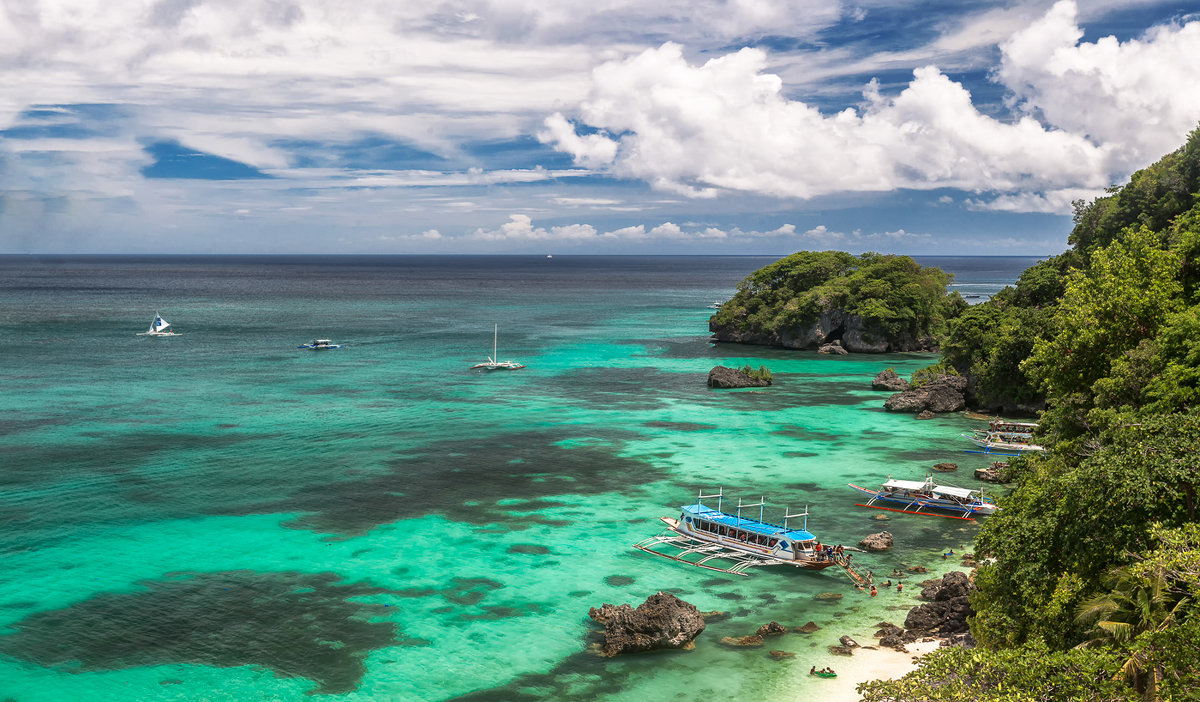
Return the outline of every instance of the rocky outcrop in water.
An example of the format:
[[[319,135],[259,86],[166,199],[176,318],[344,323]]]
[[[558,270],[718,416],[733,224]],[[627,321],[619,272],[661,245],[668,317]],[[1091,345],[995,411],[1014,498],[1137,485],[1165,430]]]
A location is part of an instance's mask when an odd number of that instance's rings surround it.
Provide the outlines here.
[[[708,386],[716,388],[732,388],[763,387],[771,385],[771,380],[753,378],[739,370],[722,366],[717,366],[710,370],[708,377]]]
[[[976,469],[973,474],[975,479],[991,483],[1003,483],[1008,482],[1008,464],[1004,462],[995,462],[989,467]]]
[[[967,380],[960,376],[940,375],[918,388],[912,388],[892,396],[884,404],[886,410],[896,412],[919,412],[926,410],[937,413],[955,412],[966,408],[965,392]]]
[[[817,351],[822,354],[845,355],[849,353],[843,346],[840,340],[836,340],[831,343],[820,346]]]
[[[606,603],[599,608],[590,608],[589,617],[604,626],[604,641],[601,647],[601,655],[608,656],[664,649],[689,649],[693,647],[693,641],[705,628],[704,619],[696,607],[668,593],[659,592],[648,598],[635,609],[628,604],[616,606]]]
[[[889,368],[878,373],[874,378],[872,382],[872,389],[877,390],[882,390],[894,392],[901,392],[906,390],[910,387],[908,381],[899,376],[893,369]]]
[[[819,349],[838,340],[845,352],[858,353],[875,353],[935,350],[936,342],[930,338],[915,338],[907,334],[900,334],[891,339],[879,322],[849,313],[842,309],[829,309],[819,314],[816,319],[808,323],[776,331],[749,331],[735,324],[721,324],[715,316],[708,327],[718,341],[744,343],[799,349]]]
[[[757,635],[762,636],[772,636],[781,635],[787,633],[788,629],[774,621],[772,621],[760,627],[756,632]]]
[[[894,539],[892,534],[886,530],[878,533],[869,535],[859,542],[858,546],[864,550],[878,552],[890,550],[894,545]]]

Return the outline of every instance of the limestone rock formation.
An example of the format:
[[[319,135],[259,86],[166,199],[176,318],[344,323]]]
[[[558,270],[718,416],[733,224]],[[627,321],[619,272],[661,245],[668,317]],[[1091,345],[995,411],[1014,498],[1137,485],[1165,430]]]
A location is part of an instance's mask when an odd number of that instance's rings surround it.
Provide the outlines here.
[[[732,388],[763,387],[771,385],[771,380],[753,378],[739,370],[722,366],[717,366],[710,370],[708,377],[708,386],[716,388]]]
[[[874,378],[872,382],[872,389],[879,390],[884,390],[894,392],[901,392],[908,389],[909,385],[908,381],[899,376],[893,369],[889,368],[878,373]]]
[[[845,355],[849,353],[843,346],[840,340],[835,340],[831,343],[823,345],[818,348],[818,353],[827,354]]]
[[[894,540],[892,534],[886,530],[878,533],[869,535],[859,542],[858,546],[864,550],[877,552],[890,550],[894,545]]]
[[[942,462],[944,463],[939,463],[932,466],[932,471],[944,472],[955,471],[958,467],[958,463],[948,462]]]
[[[918,412],[926,410],[936,413],[956,412],[966,407],[965,397],[966,379],[960,376],[940,375],[924,385],[894,395],[885,402],[885,410],[897,412]]]
[[[774,621],[772,621],[762,626],[757,630],[756,634],[760,636],[770,636],[781,635],[787,633],[788,629]]]
[[[954,571],[925,586],[919,598],[929,601],[910,611],[905,621],[905,627],[911,632],[917,632],[923,635],[942,635],[961,634],[968,631],[967,619],[974,613],[967,598],[974,587],[965,573]]]
[[[648,598],[635,609],[627,604],[616,606],[606,603],[600,609],[592,608],[589,612],[589,617],[605,626],[604,642],[601,648],[602,655],[609,656],[662,649],[691,649],[694,640],[705,628],[704,619],[696,607],[668,593],[659,592]]]

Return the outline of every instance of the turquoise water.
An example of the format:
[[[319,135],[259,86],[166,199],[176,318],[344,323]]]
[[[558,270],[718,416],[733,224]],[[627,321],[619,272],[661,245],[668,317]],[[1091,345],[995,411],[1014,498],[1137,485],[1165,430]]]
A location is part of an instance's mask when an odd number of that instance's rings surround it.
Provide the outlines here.
[[[918,479],[937,461],[958,461],[959,473],[945,482],[970,485],[970,471],[989,459],[962,453],[968,420],[956,415],[924,421],[884,412],[869,379],[888,365],[903,374],[933,362],[931,354],[841,357],[708,342],[708,303],[729,297],[739,279],[772,260],[752,257],[279,259],[264,258],[31,259],[0,258],[0,328],[6,341],[0,432],[0,698],[16,700],[396,700],[673,699],[716,693],[785,700],[809,690],[808,666],[835,663],[825,649],[844,633],[866,640],[878,620],[901,621],[917,589],[868,598],[839,574],[760,569],[747,579],[684,566],[631,549],[703,488],[770,504],[766,517],[809,506],[809,529],[825,542],[852,544],[882,526],[844,484],[875,484],[889,476]],[[636,604],[660,589],[729,615],[702,633],[694,651],[605,660],[586,651],[594,631],[586,611],[605,602]],[[883,524],[897,537],[894,553],[861,558],[878,573],[906,563],[942,569],[941,550],[968,546],[976,527],[952,520],[899,516]],[[788,634],[767,647],[798,653],[793,661],[774,662],[764,650],[723,648],[720,637],[747,635],[770,620],[823,627],[813,635]],[[776,385],[756,391],[713,391],[704,385],[708,369],[717,364],[770,366]],[[525,371],[489,373],[467,370],[491,353],[493,323],[500,325],[499,357],[529,364]],[[139,338],[157,309],[183,336]],[[315,337],[329,337],[346,347],[317,353],[294,348]],[[956,259],[961,282],[995,260]],[[827,590],[845,594],[833,606],[812,599]],[[1034,259],[1006,262],[1011,280]]]

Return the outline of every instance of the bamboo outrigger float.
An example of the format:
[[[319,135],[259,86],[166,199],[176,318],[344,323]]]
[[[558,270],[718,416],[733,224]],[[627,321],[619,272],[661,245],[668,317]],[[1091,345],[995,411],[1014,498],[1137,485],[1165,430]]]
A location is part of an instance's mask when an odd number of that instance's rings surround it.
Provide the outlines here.
[[[705,495],[700,491],[696,504],[682,506],[680,518],[663,517],[659,519],[667,526],[661,533],[633,545],[640,550],[689,565],[740,576],[748,576],[747,570],[754,567],[784,565],[813,570],[838,566],[859,588],[871,586],[870,573],[861,573],[853,568],[843,548],[822,544],[806,529],[808,511],[796,514],[785,512],[782,526],[763,521],[764,500],[744,505],[740,499],[736,513],[721,512],[723,494],[722,490],[715,494]],[[804,529],[794,529],[787,525],[787,520],[800,517],[805,519]],[[744,508],[760,507],[758,519],[741,516]],[[702,500],[715,497],[718,501],[716,510],[704,505]],[[732,566],[723,567],[710,563],[717,560],[731,562]],[[664,552],[662,547],[675,553]]]

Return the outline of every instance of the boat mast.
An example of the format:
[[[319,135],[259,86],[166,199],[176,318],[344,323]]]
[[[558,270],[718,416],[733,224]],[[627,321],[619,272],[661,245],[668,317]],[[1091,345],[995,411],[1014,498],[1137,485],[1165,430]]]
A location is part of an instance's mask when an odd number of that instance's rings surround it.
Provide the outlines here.
[[[803,529],[807,532],[807,518],[809,513],[807,504],[803,513],[791,514],[785,509],[785,514],[783,518],[783,525],[786,530],[787,528],[787,520],[790,518],[801,517],[805,517]]]
[[[498,356],[497,350],[498,334],[498,322],[494,326],[494,335],[493,354],[492,359],[494,363],[497,360]]]

